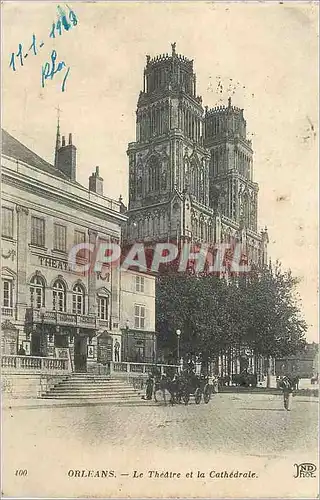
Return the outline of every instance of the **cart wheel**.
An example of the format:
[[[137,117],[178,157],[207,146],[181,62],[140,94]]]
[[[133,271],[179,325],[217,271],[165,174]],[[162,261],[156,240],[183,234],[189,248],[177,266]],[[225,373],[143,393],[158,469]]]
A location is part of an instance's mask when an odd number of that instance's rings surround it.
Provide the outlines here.
[[[185,405],[186,405],[188,404],[190,399],[190,395],[187,393],[186,392],[183,396],[183,400]]]
[[[200,404],[201,400],[201,390],[198,388],[197,388],[194,395],[195,401],[196,404]]]
[[[206,384],[206,387],[205,385],[203,394],[204,402],[205,404],[209,403],[211,396],[211,392],[210,388],[208,384]]]

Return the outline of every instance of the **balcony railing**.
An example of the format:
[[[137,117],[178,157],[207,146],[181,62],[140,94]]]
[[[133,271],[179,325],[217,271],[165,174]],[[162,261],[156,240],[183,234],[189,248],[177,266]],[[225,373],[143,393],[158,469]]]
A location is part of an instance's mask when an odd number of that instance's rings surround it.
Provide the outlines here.
[[[7,307],[2,307],[2,316],[13,316],[13,308]]]
[[[8,355],[1,355],[1,366],[3,372],[17,372],[19,371],[24,373],[29,372],[35,373],[39,372],[44,373],[58,373],[58,374],[70,371],[69,360],[64,358],[35,357],[30,356]]]
[[[97,323],[97,319],[95,316],[83,315],[74,314],[74,313],[55,311],[43,311],[36,309],[31,309],[29,312],[29,321],[35,323],[41,323],[59,325],[72,326],[86,328],[92,328],[96,329],[98,327]]]
[[[178,373],[180,365],[176,365],[158,364],[157,365],[150,363],[143,363],[121,362],[110,362],[110,373],[116,375],[122,376],[125,375],[138,376],[143,374],[147,375],[151,370],[155,368],[155,365],[159,370],[162,375],[168,370],[173,370]]]

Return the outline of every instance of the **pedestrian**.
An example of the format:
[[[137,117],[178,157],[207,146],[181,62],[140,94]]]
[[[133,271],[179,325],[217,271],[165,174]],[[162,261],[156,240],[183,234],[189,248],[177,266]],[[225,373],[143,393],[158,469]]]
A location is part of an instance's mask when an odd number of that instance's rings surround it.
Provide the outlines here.
[[[294,385],[293,381],[288,376],[284,376],[280,382],[279,387],[282,389],[283,393],[283,397],[284,407],[287,411],[291,411],[292,401],[293,395]]]
[[[149,373],[148,378],[146,382],[146,398],[147,400],[151,400],[152,399],[153,389],[153,378],[151,374],[152,373]]]
[[[116,340],[114,348],[114,352],[115,362],[119,362],[119,358],[120,344],[118,341],[119,340]]]
[[[23,346],[24,345],[20,345],[18,352],[18,355],[22,355],[25,356],[26,354],[26,352]]]

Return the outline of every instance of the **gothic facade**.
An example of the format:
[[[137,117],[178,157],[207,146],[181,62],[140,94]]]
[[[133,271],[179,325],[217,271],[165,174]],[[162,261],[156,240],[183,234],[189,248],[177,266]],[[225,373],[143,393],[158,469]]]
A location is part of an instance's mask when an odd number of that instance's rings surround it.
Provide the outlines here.
[[[129,191],[128,222],[125,229],[124,239],[129,244],[135,241],[153,242],[170,240],[215,243],[227,243],[232,240],[241,241],[245,248],[249,261],[262,264],[266,262],[268,237],[266,229],[259,233],[257,225],[258,185],[253,180],[253,152],[251,143],[246,136],[246,123],[242,109],[233,106],[229,97],[227,106],[219,106],[212,109],[203,108],[202,99],[196,93],[196,76],[193,69],[193,61],[176,53],[176,46],[172,43],[172,53],[159,56],[152,59],[148,55],[144,71],[143,88],[139,95],[136,114],[136,141],[129,144],[127,153],[129,158]]]

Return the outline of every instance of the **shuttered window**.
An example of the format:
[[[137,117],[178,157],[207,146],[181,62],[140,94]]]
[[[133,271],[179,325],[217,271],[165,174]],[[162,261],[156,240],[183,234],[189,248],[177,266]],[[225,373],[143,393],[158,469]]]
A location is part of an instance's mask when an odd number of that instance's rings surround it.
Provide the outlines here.
[[[135,328],[142,329],[144,329],[145,325],[146,310],[144,305],[135,305],[135,316],[134,314],[135,322]]]
[[[32,216],[31,221],[31,244],[38,246],[45,246],[45,223],[44,219]]]
[[[5,237],[9,238],[13,238],[13,209],[6,207],[2,207],[2,236]]]
[[[65,252],[66,250],[66,227],[60,224],[56,223],[54,225],[54,249],[57,250]]]

